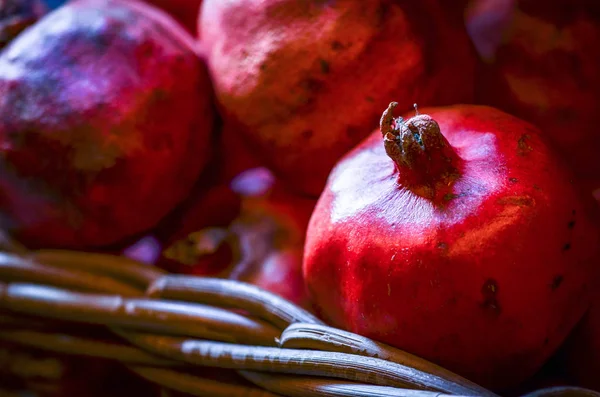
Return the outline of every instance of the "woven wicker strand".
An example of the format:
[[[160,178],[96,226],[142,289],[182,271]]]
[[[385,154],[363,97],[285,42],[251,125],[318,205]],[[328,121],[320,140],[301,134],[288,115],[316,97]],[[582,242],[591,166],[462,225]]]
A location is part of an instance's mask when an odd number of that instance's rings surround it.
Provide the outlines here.
[[[445,395],[495,397],[494,393],[440,367],[404,352],[361,336],[326,326],[312,314],[273,294],[248,284],[227,280],[171,275],[120,256],[55,250],[29,251],[5,238],[0,245],[0,306],[0,341],[53,353],[104,359],[123,364],[138,376],[165,389],[200,396],[324,396],[367,397],[384,396],[429,397]],[[203,376],[203,368],[235,369],[248,384],[233,385]],[[87,336],[86,326],[109,332],[114,336],[102,339]]]

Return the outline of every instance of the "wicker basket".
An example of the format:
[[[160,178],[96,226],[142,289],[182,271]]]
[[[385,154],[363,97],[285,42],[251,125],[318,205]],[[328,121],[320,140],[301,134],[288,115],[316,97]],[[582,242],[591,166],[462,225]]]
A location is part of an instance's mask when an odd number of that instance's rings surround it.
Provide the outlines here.
[[[399,396],[422,397],[449,395],[491,397],[496,394],[433,364],[388,346],[326,325],[310,313],[279,297],[251,285],[229,280],[172,275],[120,256],[56,250],[29,251],[5,238],[0,244],[0,385],[6,388],[34,391],[39,395],[68,396],[173,396],[181,393],[198,396]],[[575,388],[552,388],[538,391],[536,395],[599,395],[587,390]],[[21,394],[0,391],[0,396]]]

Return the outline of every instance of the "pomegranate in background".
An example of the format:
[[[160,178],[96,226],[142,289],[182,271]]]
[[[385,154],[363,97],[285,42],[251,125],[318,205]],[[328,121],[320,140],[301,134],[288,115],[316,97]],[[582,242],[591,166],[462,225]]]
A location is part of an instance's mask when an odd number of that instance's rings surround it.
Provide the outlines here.
[[[215,227],[214,223],[200,222],[194,231],[190,226],[177,232],[163,251],[158,265],[172,272],[234,279],[251,283],[281,296],[291,301],[308,308],[309,304],[305,291],[302,276],[302,253],[305,231],[316,200],[290,194],[274,177],[272,173],[263,167],[244,171],[231,182],[230,188],[242,200],[238,215],[226,227]],[[199,203],[198,208],[205,212],[216,212],[222,208],[222,201],[214,201],[214,206]]]
[[[336,165],[316,206],[307,231],[304,258],[304,275],[309,294],[328,323],[400,348],[441,365],[476,382],[495,389],[511,388],[533,375],[559,347],[590,305],[590,291],[599,272],[597,264],[599,250],[598,209],[590,196],[583,197],[572,184],[571,175],[558,157],[546,144],[541,132],[530,124],[490,107],[467,105],[426,109],[408,120],[392,117],[393,103],[381,117],[381,127]]]
[[[562,151],[580,176],[597,175],[600,171],[600,134],[596,133],[600,121],[598,106],[600,99],[600,2],[587,0],[562,0],[548,1],[526,0],[474,0],[466,15],[467,29],[487,66],[478,83],[478,102],[499,108],[533,123],[549,136],[556,147]]]
[[[217,97],[226,125],[225,131],[244,141],[291,190],[316,197],[320,194],[330,170],[340,157],[369,133],[379,116],[379,109],[387,104],[391,96],[402,98],[401,109],[408,110],[415,101],[429,105],[437,105],[473,101],[474,56],[461,18],[454,18],[443,9],[437,0],[398,2],[387,0],[298,1],[294,0],[203,0],[199,23],[199,36],[206,53]]]
[[[194,39],[167,15],[138,1],[99,0],[79,0],[60,7],[19,35],[0,55],[0,227],[11,230],[19,240],[33,246],[81,248],[111,244],[153,227],[186,196],[209,158],[214,115],[209,78],[204,64],[194,49]]]

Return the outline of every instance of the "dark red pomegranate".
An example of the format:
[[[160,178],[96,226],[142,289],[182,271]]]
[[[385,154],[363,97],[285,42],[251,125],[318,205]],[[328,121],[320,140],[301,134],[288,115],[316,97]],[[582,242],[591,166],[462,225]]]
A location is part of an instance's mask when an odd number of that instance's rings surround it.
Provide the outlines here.
[[[474,57],[461,19],[449,17],[436,0],[413,2],[399,2],[388,0],[297,1],[293,0],[204,0],[198,29],[206,52],[217,98],[230,133],[234,133],[236,139],[243,139],[289,188],[302,193],[318,196],[333,165],[348,150],[361,140],[379,116],[379,109],[387,105],[391,96],[402,98],[400,108],[408,111],[414,102],[436,105],[471,101],[473,96]]]
[[[195,50],[193,39],[166,14],[137,1],[99,0],[78,0],[59,8],[22,33],[0,55],[0,225],[14,232],[20,240],[34,246],[82,247],[110,244],[150,228],[186,196],[209,157],[213,115],[210,84],[205,66]]]
[[[598,156],[600,149],[600,135],[596,131],[600,121],[600,113],[597,109],[600,102],[600,11],[600,3],[592,0],[563,0],[549,1],[527,0],[475,0],[467,14],[467,28],[487,66],[478,83],[478,100],[484,104],[492,105],[533,123],[541,129],[567,157],[580,176],[597,175],[600,171]]]
[[[172,272],[234,279],[251,283],[274,293],[305,307],[309,306],[302,276],[302,251],[305,233],[309,219],[316,201],[292,194],[265,168],[257,168],[245,171],[232,180],[230,188],[242,200],[238,215],[227,225],[223,226],[215,222],[186,222],[186,226],[174,233],[162,253],[159,265]],[[225,200],[221,192],[221,200],[212,200],[213,205],[207,205],[206,200],[199,201],[197,207],[192,207],[190,214],[194,214],[194,208],[204,213],[215,213],[223,210]],[[225,187],[221,187],[216,191],[225,191]]]
[[[589,306],[589,292],[598,273],[597,256],[599,237],[593,200],[577,194],[566,168],[546,144],[538,128],[493,108],[468,105],[428,109],[408,120],[392,119],[393,103],[381,118],[381,128],[344,157],[333,170],[311,218],[306,237],[304,273],[309,293],[325,319],[335,325],[380,340],[435,362],[484,385],[495,388],[512,387],[534,374],[560,345]]]
[[[176,19],[191,33],[195,35],[197,32],[197,24],[199,11],[202,1],[203,0],[146,0],[146,2],[150,3],[164,10],[170,14]]]
[[[47,8],[42,0],[2,0],[0,3],[0,50],[26,28],[33,24],[47,12]]]

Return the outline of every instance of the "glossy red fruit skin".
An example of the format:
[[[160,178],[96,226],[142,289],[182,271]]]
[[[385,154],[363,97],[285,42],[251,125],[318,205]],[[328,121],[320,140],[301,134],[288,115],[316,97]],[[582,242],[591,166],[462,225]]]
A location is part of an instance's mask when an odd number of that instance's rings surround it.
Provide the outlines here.
[[[478,80],[477,102],[496,107],[531,122],[540,128],[566,157],[578,175],[587,177],[600,172],[598,157],[600,150],[600,136],[597,132],[597,127],[600,123],[600,114],[597,110],[600,95],[600,3],[587,0],[560,0],[554,1],[520,0],[473,0],[473,10],[466,14],[466,24],[472,38],[479,43],[480,53],[487,64]]]
[[[197,32],[197,27],[198,15],[202,0],[145,0],[149,3],[166,11],[182,24],[189,32],[195,35]]]
[[[324,186],[328,174],[338,159],[367,135],[391,97],[402,98],[401,108],[408,111],[415,101],[424,106],[471,102],[473,98],[474,57],[461,20],[448,18],[436,0],[412,2],[345,0],[335,2],[278,0],[236,0],[232,1],[204,0],[199,23],[199,36],[206,53],[219,105],[229,131],[245,141],[291,190],[317,197]]]
[[[334,169],[312,215],[307,232],[303,270],[309,293],[323,317],[334,325],[383,341],[440,364],[480,384],[495,388],[513,387],[533,374],[557,348],[588,307],[588,296],[596,266],[598,231],[592,221],[594,204],[576,194],[567,171],[532,125],[489,107],[464,105],[420,110],[438,122],[444,135],[464,162],[463,171],[450,192],[436,204],[397,184],[397,174],[394,162],[386,156],[380,131],[376,131],[340,161]]]
[[[194,40],[166,14],[137,1],[99,0],[80,0],[61,7],[24,32],[7,47],[0,58],[0,222],[22,241],[34,246],[84,247],[110,244],[150,228],[186,196],[209,157],[214,114],[209,80],[205,65],[194,49]]]

